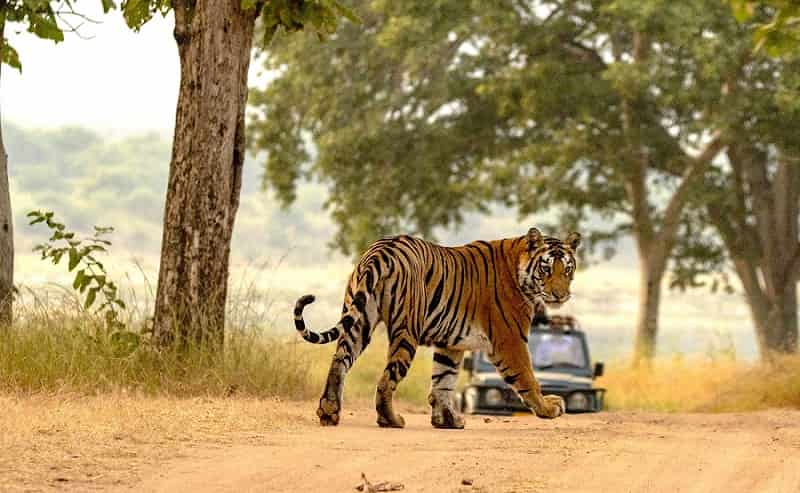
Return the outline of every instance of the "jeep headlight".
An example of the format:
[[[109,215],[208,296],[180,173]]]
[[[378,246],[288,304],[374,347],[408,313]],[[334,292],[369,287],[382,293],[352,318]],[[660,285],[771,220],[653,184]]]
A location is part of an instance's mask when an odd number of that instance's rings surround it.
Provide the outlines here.
[[[573,411],[585,411],[590,410],[591,400],[590,396],[583,392],[574,392],[568,396],[566,404],[568,410]]]
[[[502,394],[500,390],[496,388],[490,388],[485,392],[484,399],[487,405],[492,406],[500,406],[503,402],[503,398]]]

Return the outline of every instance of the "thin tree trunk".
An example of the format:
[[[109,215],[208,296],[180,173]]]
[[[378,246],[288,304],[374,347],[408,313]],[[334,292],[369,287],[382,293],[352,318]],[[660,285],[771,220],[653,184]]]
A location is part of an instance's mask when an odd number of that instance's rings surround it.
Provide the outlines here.
[[[13,219],[12,214],[8,176],[7,157],[2,138],[2,131],[0,127],[0,329],[9,326],[12,321],[13,284],[14,264]]]
[[[4,146],[2,136],[2,130],[0,126],[0,329],[11,325],[12,317],[14,258],[13,227],[13,218],[11,206],[7,155]],[[0,21],[0,52],[3,46],[5,21],[4,17]]]
[[[165,212],[160,267],[154,318],[154,335],[161,344],[182,347],[188,343],[210,343],[221,347],[223,343],[231,235],[239,202],[245,146],[244,137],[247,78],[256,13],[254,9],[248,12],[242,11],[239,0],[199,0],[195,2],[177,1],[173,3],[176,21],[174,36],[178,45],[181,67],[181,79]]]
[[[664,273],[663,262],[654,262],[646,256],[640,256],[640,275],[639,306],[637,318],[634,352],[634,365],[648,364],[655,355],[658,330],[659,313],[661,296],[661,283]]]

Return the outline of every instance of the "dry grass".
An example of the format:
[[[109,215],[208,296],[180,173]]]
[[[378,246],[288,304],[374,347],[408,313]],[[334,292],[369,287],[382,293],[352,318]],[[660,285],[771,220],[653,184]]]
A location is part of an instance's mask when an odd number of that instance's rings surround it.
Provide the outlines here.
[[[0,392],[14,395],[48,393],[70,393],[86,395],[114,392],[129,392],[151,396],[196,397],[226,397],[234,393],[238,396],[295,399],[301,400],[318,397],[323,387],[335,345],[314,346],[293,335],[286,337],[271,336],[262,321],[268,320],[269,300],[254,287],[251,276],[243,276],[238,286],[233,286],[227,313],[228,326],[224,354],[218,354],[201,347],[180,355],[151,349],[144,338],[140,348],[131,354],[121,355],[103,328],[102,320],[83,310],[80,301],[70,288],[54,286],[23,290],[15,308],[16,323],[11,330],[0,330]],[[372,400],[377,382],[385,367],[388,344],[383,330],[379,329],[372,342],[348,376],[345,391],[347,399]],[[413,404],[426,405],[430,379],[432,352],[421,347],[408,376],[399,388],[398,398]],[[143,273],[144,296],[132,290],[127,294],[129,310],[124,319],[132,330],[138,331],[152,311],[152,287]]]
[[[727,358],[674,358],[670,360],[658,360],[649,368],[633,368],[627,361],[608,365],[606,374],[597,384],[609,389],[605,400],[610,410],[641,410],[675,412],[725,412],[750,411],[774,408],[800,408],[800,355],[780,358],[770,365],[746,363]]]

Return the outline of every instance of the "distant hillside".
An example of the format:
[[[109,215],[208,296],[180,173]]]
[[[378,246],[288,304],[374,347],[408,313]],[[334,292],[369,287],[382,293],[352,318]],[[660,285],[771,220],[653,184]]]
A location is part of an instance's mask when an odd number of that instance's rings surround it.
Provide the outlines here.
[[[39,208],[53,210],[75,229],[89,231],[94,224],[115,226],[115,244],[130,254],[147,257],[158,254],[161,236],[161,225],[170,156],[170,143],[155,133],[110,140],[91,130],[70,127],[48,130],[29,130],[8,123],[4,127],[4,139],[9,157],[13,202],[18,238],[18,249],[24,250],[35,241],[26,227],[26,211]],[[270,253],[278,253],[323,244],[333,235],[333,226],[323,219],[321,208],[325,195],[323,186],[310,184],[300,190],[298,202],[290,211],[282,211],[272,203],[267,194],[260,192],[260,171],[251,159],[245,166],[243,199],[236,226],[235,251],[237,256],[244,258],[258,258]]]

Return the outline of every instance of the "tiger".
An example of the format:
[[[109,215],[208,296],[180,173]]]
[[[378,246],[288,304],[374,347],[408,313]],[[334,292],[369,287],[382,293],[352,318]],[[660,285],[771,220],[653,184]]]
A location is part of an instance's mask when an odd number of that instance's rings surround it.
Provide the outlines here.
[[[344,382],[347,372],[369,344],[377,325],[385,324],[389,344],[388,361],[377,385],[375,403],[379,427],[403,428],[406,420],[393,409],[393,394],[407,373],[419,346],[433,346],[433,367],[428,402],[431,407],[431,425],[436,428],[463,429],[465,421],[455,406],[455,384],[465,351],[484,351],[505,381],[539,418],[555,418],[565,413],[564,399],[555,395],[543,395],[533,372],[527,341],[533,316],[544,306],[558,307],[571,298],[570,288],[577,265],[576,253],[581,241],[580,233],[570,233],[565,240],[542,235],[538,228],[531,228],[525,236],[489,241],[477,241],[456,247],[447,247],[406,235],[383,238],[373,243],[361,257],[349,278],[340,320],[333,328],[318,334],[307,327],[303,317],[304,308],[316,300],[312,294],[299,297],[294,308],[295,327],[304,340],[316,344],[337,343],[317,412],[321,426],[336,426],[340,420]]]

